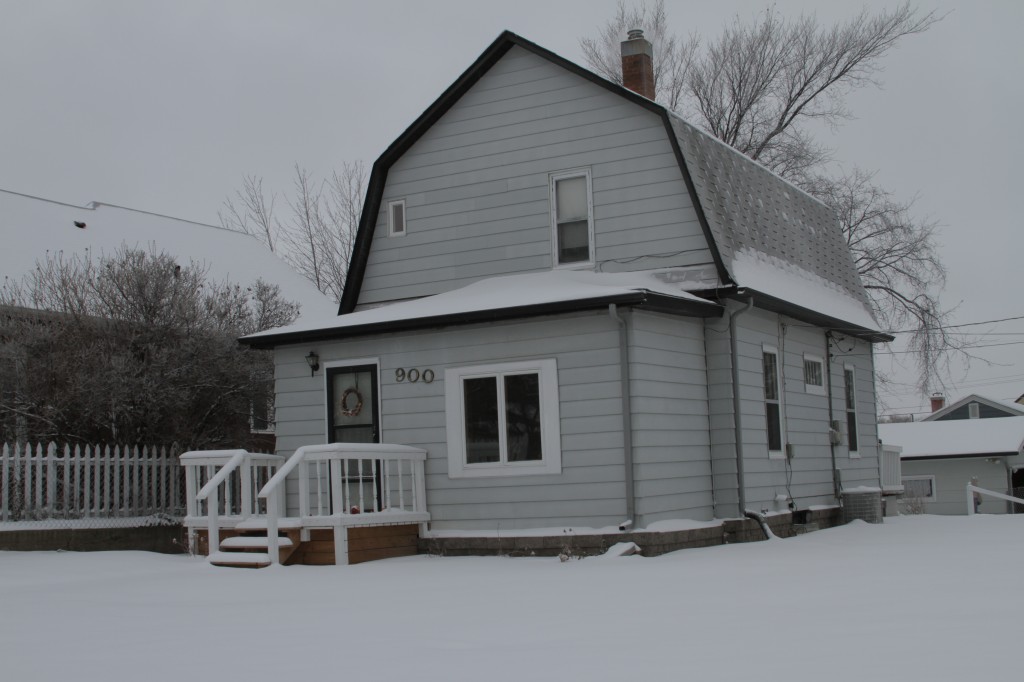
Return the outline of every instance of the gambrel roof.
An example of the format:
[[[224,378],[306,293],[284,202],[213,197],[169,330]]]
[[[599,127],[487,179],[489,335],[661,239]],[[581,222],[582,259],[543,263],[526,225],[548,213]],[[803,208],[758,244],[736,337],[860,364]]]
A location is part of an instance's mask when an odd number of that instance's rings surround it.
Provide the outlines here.
[[[722,289],[706,293],[717,298],[740,289],[748,290],[762,307],[872,340],[892,340],[878,328],[872,316],[870,304],[833,211],[823,203],[690,124],[657,103],[608,80],[513,33],[504,31],[481,55],[374,163],[339,314],[349,314],[356,309],[388,173],[394,163],[512,48],[518,46],[660,116],[713,258]]]

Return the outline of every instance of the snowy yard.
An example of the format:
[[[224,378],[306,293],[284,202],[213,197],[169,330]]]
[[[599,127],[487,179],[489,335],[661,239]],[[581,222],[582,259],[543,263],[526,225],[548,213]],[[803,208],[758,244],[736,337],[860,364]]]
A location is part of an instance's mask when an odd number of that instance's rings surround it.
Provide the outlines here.
[[[858,523],[787,540],[682,551],[656,558],[627,557],[584,560],[414,557],[348,567],[276,567],[257,571],[209,567],[202,559],[142,553],[0,553],[0,678],[13,681],[238,679],[279,682],[284,679],[381,680],[761,680],[814,681],[1016,679],[1019,675],[1019,643],[1024,600],[1018,588],[1024,569],[1024,516],[926,517],[889,518],[881,527]]]

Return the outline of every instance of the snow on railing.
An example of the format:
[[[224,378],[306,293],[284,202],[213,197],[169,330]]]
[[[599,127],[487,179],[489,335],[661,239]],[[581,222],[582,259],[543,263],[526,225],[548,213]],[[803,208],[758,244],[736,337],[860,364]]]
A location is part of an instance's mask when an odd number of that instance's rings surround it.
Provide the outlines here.
[[[902,482],[901,465],[900,455],[903,447],[891,445],[882,445],[879,461],[881,488],[884,494],[902,493],[904,489]]]
[[[52,442],[48,444],[4,443],[0,449],[0,522],[53,522],[86,519],[120,519],[158,515],[180,516],[184,510],[180,469],[173,449],[148,446],[59,445]]]
[[[1024,499],[981,488],[968,483],[966,486],[966,495],[967,515],[974,515],[976,512],[976,500],[975,495],[983,495],[1019,504],[1024,504]]]
[[[303,526],[326,526],[334,528],[336,561],[338,565],[347,563],[347,526],[369,524],[384,521],[426,522],[429,518],[426,507],[424,465],[427,451],[403,445],[353,443],[301,446],[275,474],[259,493],[259,498],[267,500],[267,523],[268,553],[272,562],[278,562],[278,512],[284,507],[285,485],[288,476],[297,469],[299,515]]]
[[[258,515],[260,511],[256,493],[265,482],[270,479],[285,458],[279,455],[255,453],[240,449],[226,450],[190,451],[181,455],[180,460],[185,472],[187,510],[185,522],[191,532],[198,521],[205,518],[208,531],[208,540],[211,553],[219,546],[219,532],[222,517],[227,517],[236,522]]]

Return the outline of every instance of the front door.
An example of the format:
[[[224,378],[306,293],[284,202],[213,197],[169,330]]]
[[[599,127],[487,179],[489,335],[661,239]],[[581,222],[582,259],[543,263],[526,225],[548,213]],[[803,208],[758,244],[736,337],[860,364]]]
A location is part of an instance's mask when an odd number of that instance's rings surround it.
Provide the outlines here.
[[[361,443],[377,443],[380,439],[380,433],[377,394],[377,365],[361,365],[327,369],[328,431],[328,442]]]
[[[380,443],[380,424],[377,395],[378,385],[377,381],[378,371],[376,365],[362,365],[327,369],[328,435],[328,443]],[[356,513],[381,509],[381,476],[380,463],[369,459],[350,460],[343,472],[344,480],[341,503],[346,510]],[[332,489],[332,497],[339,492]]]

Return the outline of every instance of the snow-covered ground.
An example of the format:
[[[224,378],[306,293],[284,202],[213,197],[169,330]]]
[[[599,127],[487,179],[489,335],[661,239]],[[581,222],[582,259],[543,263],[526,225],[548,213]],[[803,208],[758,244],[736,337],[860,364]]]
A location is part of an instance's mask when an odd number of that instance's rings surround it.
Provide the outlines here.
[[[0,678],[13,681],[119,680],[403,680],[754,680],[817,681],[1018,679],[1024,598],[1019,587],[1024,570],[1024,516],[969,517],[901,517],[876,527],[861,522],[792,539],[682,551],[656,558],[622,557],[585,560],[415,557],[346,567],[278,567],[262,570],[212,568],[201,559],[143,553],[0,553]]]

